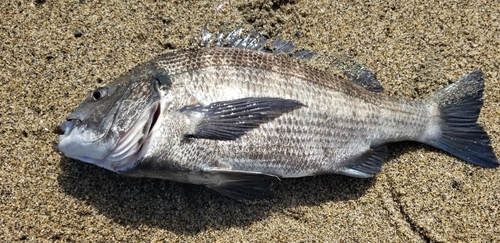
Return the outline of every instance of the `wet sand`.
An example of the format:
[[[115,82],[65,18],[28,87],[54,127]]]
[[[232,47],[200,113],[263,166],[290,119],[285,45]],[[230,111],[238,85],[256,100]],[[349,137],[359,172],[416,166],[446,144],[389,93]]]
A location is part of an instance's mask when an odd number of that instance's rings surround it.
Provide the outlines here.
[[[485,72],[485,100],[479,121],[490,135],[495,152],[500,157],[500,4],[477,0],[469,5],[446,0],[439,3],[407,1],[392,3],[366,3],[359,1],[233,1],[217,13],[215,8],[224,1],[121,2],[77,1],[1,1],[0,6],[0,115],[0,162],[0,239],[5,242],[20,241],[40,242],[49,241],[120,241],[141,242],[164,241],[229,242],[266,241],[404,242],[500,242],[500,169],[487,169],[467,164],[439,150],[416,143],[390,144],[390,155],[380,174],[368,180],[335,175],[283,180],[273,186],[277,196],[274,200],[246,205],[238,203],[200,186],[150,179],[127,178],[94,166],[66,158],[57,152],[57,127],[91,90],[108,82],[138,64],[172,49],[199,48],[200,30],[206,22],[211,29],[230,30],[236,26],[292,41],[302,47],[328,55],[348,55],[373,70],[389,94],[407,99],[426,97],[469,72],[480,69]]]

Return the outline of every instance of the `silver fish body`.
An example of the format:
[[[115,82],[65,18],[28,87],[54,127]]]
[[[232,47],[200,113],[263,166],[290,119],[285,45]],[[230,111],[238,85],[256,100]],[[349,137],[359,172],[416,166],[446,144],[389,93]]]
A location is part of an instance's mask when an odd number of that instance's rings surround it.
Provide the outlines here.
[[[268,179],[310,176],[320,174],[337,173],[359,177],[371,177],[378,172],[387,155],[386,143],[402,141],[417,141],[435,146],[471,163],[487,167],[498,167],[498,161],[490,145],[488,136],[476,122],[482,103],[483,77],[481,72],[473,72],[429,98],[417,101],[407,101],[393,98],[356,82],[340,78],[330,73],[316,69],[289,57],[256,51],[232,48],[213,48],[194,51],[179,51],[163,55],[139,66],[107,86],[96,90],[72,113],[61,127],[65,134],[60,136],[59,150],[69,157],[88,162],[125,175],[158,178],[204,185],[235,199],[242,200],[268,197],[271,193]]]

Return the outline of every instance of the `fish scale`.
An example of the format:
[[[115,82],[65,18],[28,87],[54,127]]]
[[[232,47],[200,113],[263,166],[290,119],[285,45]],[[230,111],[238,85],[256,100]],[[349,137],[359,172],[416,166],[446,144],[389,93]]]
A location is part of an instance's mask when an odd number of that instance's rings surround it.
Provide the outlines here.
[[[193,51],[177,51],[160,56],[135,68],[106,87],[107,93],[98,99],[88,99],[68,117],[61,127],[65,132],[60,138],[59,149],[68,156],[129,176],[158,178],[204,185],[239,201],[270,197],[269,180],[276,178],[290,178],[335,173],[358,177],[370,177],[378,173],[387,155],[386,143],[402,141],[418,141],[440,148],[468,162],[485,167],[497,167],[498,161],[492,150],[488,136],[476,122],[482,104],[483,76],[481,72],[472,72],[436,94],[424,100],[408,101],[384,95],[374,75],[365,75],[361,78],[349,80],[315,68],[288,56],[236,48],[213,48]],[[114,155],[113,150],[130,156],[124,158]],[[109,127],[109,131],[123,131],[119,133],[102,134]],[[104,158],[121,158],[117,161],[108,161]],[[123,120],[117,121],[108,118],[116,116]],[[90,139],[102,136],[109,140]],[[136,90],[124,87],[140,87],[141,91]],[[107,109],[96,110],[99,104]],[[127,136],[125,142],[118,139]],[[357,70],[368,70],[356,66]]]
[[[212,50],[199,54],[203,57],[189,57],[200,62],[224,57],[229,57],[224,62],[216,63],[212,62],[208,64],[193,62],[189,62],[197,69],[184,68],[189,71],[190,78],[187,82],[192,95],[201,103],[208,103],[250,96],[275,96],[300,100],[308,107],[302,115],[299,110],[294,113],[286,114],[272,122],[263,125],[257,130],[247,133],[248,138],[264,136],[268,139],[264,146],[258,146],[255,152],[249,154],[232,154],[228,155],[220,154],[215,156],[240,158],[246,156],[257,164],[272,165],[283,162],[275,162],[282,160],[288,160],[285,166],[292,168],[297,166],[293,163],[301,164],[310,163],[311,171],[299,173],[310,175],[331,172],[337,168],[332,168],[330,161],[341,161],[348,157],[356,156],[336,141],[346,137],[346,145],[353,143],[358,143],[367,148],[371,145],[365,141],[356,141],[354,134],[360,134],[356,137],[364,139],[370,135],[361,132],[360,123],[349,122],[350,116],[344,113],[352,112],[346,109],[332,109],[323,104],[339,104],[341,108],[358,104],[350,101],[344,97],[337,98],[339,91],[326,90],[320,91],[319,85],[313,85],[304,82],[303,78],[311,71],[305,68],[304,73],[295,72],[291,74],[287,73],[288,69],[280,70],[275,67],[276,74],[269,74],[269,71],[258,69],[252,65],[260,67],[264,63],[272,62],[268,60],[246,62],[236,50],[232,50],[232,55],[220,55],[216,54],[210,59],[206,57],[215,50]],[[325,130],[334,131],[334,135],[328,138],[326,145],[319,143],[308,134],[304,142],[298,143],[293,147],[293,151],[303,151],[299,154],[286,154],[291,148],[286,150],[282,157],[277,160],[263,154],[273,154],[262,151],[261,147],[276,146],[277,142],[287,139],[302,141],[297,135],[303,133],[292,131],[295,137],[288,138],[281,136],[271,137],[266,127],[285,129],[298,124],[309,124],[309,126],[303,126],[298,129],[309,131],[311,127],[324,127],[318,134],[329,134]],[[326,122],[314,122],[310,117],[322,116],[335,117],[337,125]],[[264,173],[277,174],[283,177],[296,177],[296,171],[284,171],[280,173],[276,171],[259,171]],[[236,97],[230,92],[217,93],[217,91],[227,87],[241,91],[241,97]],[[363,114],[372,114],[374,123],[381,121],[373,116],[378,109],[367,110],[357,107],[359,112]],[[224,146],[226,143],[229,148],[224,151],[234,151],[238,147],[235,141],[220,144],[215,146]],[[333,158],[324,156],[324,151],[333,148],[339,153]],[[227,162],[234,169],[247,169],[248,165],[231,164]],[[241,141],[250,144],[261,144],[262,141],[250,141],[242,139]],[[253,90],[245,90],[245,84],[253,83]],[[318,108],[326,111],[317,113],[308,109]],[[364,119],[366,127],[374,127],[368,120]],[[293,89],[302,91],[302,95],[294,95]],[[236,74],[252,72],[256,75],[234,75]],[[235,67],[231,66],[236,58],[240,60]],[[322,157],[321,161],[311,159],[312,156]],[[263,79],[254,77],[265,77],[265,82],[258,82]],[[361,88],[351,84],[353,90]],[[280,122],[288,120],[285,118],[293,118],[287,123]],[[312,97],[316,98],[312,102],[307,101]],[[211,97],[206,96],[215,93],[219,94]],[[276,87],[283,87],[277,93]],[[250,71],[242,70],[241,65]],[[168,65],[159,65],[168,69]],[[212,68],[218,65],[224,68]],[[358,155],[359,149],[353,149]],[[221,81],[217,77],[225,77]],[[225,51],[225,49],[218,49],[217,51]],[[181,80],[188,80],[183,78],[175,78]],[[304,85],[309,88],[301,89]],[[290,63],[284,67],[291,67]],[[201,68],[205,66],[210,66],[210,68]],[[429,121],[422,121],[423,125]],[[322,75],[313,75],[320,78]],[[268,58],[274,59],[275,55]],[[284,82],[288,85],[280,85]],[[286,87],[292,87],[289,91]],[[322,104],[319,108],[316,104]],[[411,126],[406,130],[412,130]],[[379,133],[376,137],[382,137]],[[199,145],[209,147],[209,145]]]

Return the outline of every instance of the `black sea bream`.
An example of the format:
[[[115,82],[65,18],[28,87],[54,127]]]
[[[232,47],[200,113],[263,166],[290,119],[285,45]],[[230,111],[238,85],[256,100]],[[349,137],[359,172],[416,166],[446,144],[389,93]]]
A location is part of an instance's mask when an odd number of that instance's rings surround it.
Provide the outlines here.
[[[491,147],[488,135],[476,122],[482,105],[483,75],[480,71],[471,72],[437,93],[423,100],[407,101],[384,95],[377,80],[359,82],[338,77],[326,71],[322,71],[288,56],[236,48],[205,48],[197,51],[177,51],[163,55],[139,65],[113,82],[92,92],[61,126],[64,134],[60,136],[59,149],[68,157],[94,164],[112,171],[129,176],[160,178],[181,182],[205,185],[227,196],[240,200],[265,198],[270,196],[269,179],[301,177],[332,173],[365,178],[377,174],[388,153],[386,144],[401,141],[416,141],[431,145],[473,164],[485,167],[497,167],[499,163]]]

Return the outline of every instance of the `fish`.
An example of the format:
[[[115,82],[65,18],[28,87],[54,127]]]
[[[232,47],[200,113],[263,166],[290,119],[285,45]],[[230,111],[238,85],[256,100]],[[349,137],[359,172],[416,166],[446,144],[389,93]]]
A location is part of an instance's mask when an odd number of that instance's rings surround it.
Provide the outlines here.
[[[381,84],[370,71],[356,64],[344,77],[316,67],[298,58],[263,50],[263,44],[255,37],[228,47],[219,46],[194,50],[177,50],[159,56],[137,66],[110,83],[91,92],[60,126],[62,133],[59,137],[58,150],[67,157],[89,163],[126,176],[156,178],[205,186],[239,201],[273,198],[271,183],[282,178],[294,178],[327,174],[339,174],[367,179],[379,173],[388,155],[387,144],[402,141],[415,141],[438,148],[469,163],[483,167],[494,168],[500,165],[491,145],[489,136],[477,121],[483,102],[484,76],[482,71],[472,71],[430,97],[418,100],[405,100],[384,94]],[[294,46],[283,41],[273,44],[287,54]],[[316,53],[300,51],[299,56],[310,58]],[[243,43],[244,48],[233,47]]]

